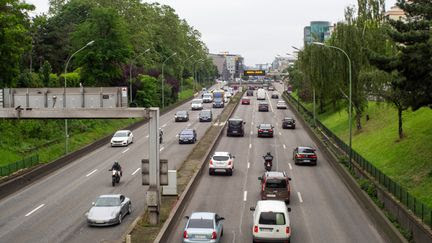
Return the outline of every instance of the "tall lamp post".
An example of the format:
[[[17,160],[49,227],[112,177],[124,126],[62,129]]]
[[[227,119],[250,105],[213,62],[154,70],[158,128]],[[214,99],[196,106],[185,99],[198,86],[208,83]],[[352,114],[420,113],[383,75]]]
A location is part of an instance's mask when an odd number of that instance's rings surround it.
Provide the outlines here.
[[[150,51],[150,48],[147,49],[142,53],[137,56],[133,59],[131,60],[129,68],[129,77],[130,89],[129,87],[130,95],[130,99],[129,104],[133,103],[132,102],[132,66],[133,62],[139,58],[139,57],[143,55],[149,51]]]
[[[162,80],[161,87],[162,91],[161,89],[162,95],[162,110],[164,107],[164,84],[165,80],[164,75],[164,66],[167,61],[178,53],[175,52],[167,58],[165,60],[162,65]]]
[[[64,91],[63,104],[63,108],[66,108],[66,96],[67,78],[67,70],[70,60],[78,53],[87,47],[92,45],[94,42],[94,40],[93,40],[89,42],[84,46],[75,52],[68,58],[65,66],[64,75]],[[68,130],[68,121],[69,120],[65,119],[65,154],[69,153],[68,152],[68,137],[69,139]]]
[[[351,167],[352,157],[352,67],[351,60],[347,53],[342,49],[338,47],[329,45],[326,45],[320,42],[312,42],[312,44],[313,44],[326,47],[335,49],[343,53],[346,57],[348,61],[349,75],[349,149],[350,147],[349,156],[349,167]]]
[[[199,62],[203,61],[205,59],[202,58],[197,60],[196,60],[193,65],[193,72],[195,84],[195,91],[197,87],[196,67],[196,64]]]
[[[185,62],[190,59],[194,57],[194,54],[193,54],[187,58],[186,59],[182,61],[182,65],[181,80],[181,91],[183,91],[183,80],[184,66]]]

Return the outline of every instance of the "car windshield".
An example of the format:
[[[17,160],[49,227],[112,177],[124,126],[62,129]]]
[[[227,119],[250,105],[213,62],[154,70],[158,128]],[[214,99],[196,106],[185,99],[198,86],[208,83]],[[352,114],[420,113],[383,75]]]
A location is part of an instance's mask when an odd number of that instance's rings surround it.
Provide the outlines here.
[[[203,102],[200,100],[194,100],[193,99],[192,104],[200,104]]]
[[[285,217],[283,213],[275,212],[263,212],[260,214],[259,223],[259,224],[270,225],[285,225]]]
[[[299,152],[302,153],[314,153],[314,150],[309,148],[299,148]]]
[[[182,130],[181,135],[193,135],[193,132],[189,130],[185,131],[183,131]]]
[[[278,101],[278,104],[285,104],[285,102],[283,101]]]
[[[229,157],[227,156],[213,156],[213,160],[220,161],[224,161],[229,160]]]
[[[211,94],[204,94],[204,98],[211,98]]]
[[[270,129],[271,127],[271,125],[269,124],[261,124],[260,127],[260,129]]]
[[[268,104],[266,103],[262,103],[258,105],[262,106],[268,106]]]
[[[117,197],[101,197],[97,199],[94,206],[99,207],[108,207],[119,206],[120,204],[120,199]]]
[[[286,188],[287,186],[286,180],[280,179],[268,179],[266,182],[266,188]]]
[[[178,116],[184,116],[188,113],[185,111],[179,111],[175,114]]]
[[[214,227],[213,220],[209,219],[190,219],[188,224],[188,228],[200,228],[204,229],[208,228],[213,229]]]
[[[209,111],[202,111],[200,114],[200,116],[210,116],[211,112]]]
[[[230,120],[229,122],[229,126],[234,126],[235,127],[243,125],[242,124],[242,120]]]
[[[114,137],[127,137],[127,135],[128,137],[127,132],[118,132],[114,134]]]
[[[284,121],[289,121],[290,122],[294,120],[291,118],[285,118]]]

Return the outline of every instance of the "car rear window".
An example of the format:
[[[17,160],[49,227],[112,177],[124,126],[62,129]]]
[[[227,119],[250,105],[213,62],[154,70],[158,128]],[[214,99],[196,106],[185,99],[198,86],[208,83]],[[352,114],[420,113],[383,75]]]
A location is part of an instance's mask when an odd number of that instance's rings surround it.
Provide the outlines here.
[[[242,125],[242,121],[240,120],[230,120],[229,123],[230,126],[241,126]]]
[[[193,135],[193,132],[191,131],[182,131],[181,134],[184,135]]]
[[[220,161],[225,161],[229,159],[229,157],[227,156],[213,156],[213,160]]]
[[[275,212],[263,212],[260,214],[259,223],[259,224],[270,225],[285,225],[285,217],[283,213]]]
[[[270,129],[271,127],[271,125],[269,124],[261,124],[260,127],[262,129]]]
[[[213,221],[214,220],[208,219],[190,219],[188,224],[188,228],[214,228]]]
[[[187,112],[185,111],[178,111],[176,114],[179,116],[183,116],[187,114]]]
[[[203,111],[199,114],[202,116],[210,116],[211,112],[209,111]]]
[[[266,188],[286,188],[287,186],[286,180],[280,179],[268,179],[266,182]]]
[[[301,153],[314,153],[314,150],[313,149],[305,148],[300,148],[299,151]]]

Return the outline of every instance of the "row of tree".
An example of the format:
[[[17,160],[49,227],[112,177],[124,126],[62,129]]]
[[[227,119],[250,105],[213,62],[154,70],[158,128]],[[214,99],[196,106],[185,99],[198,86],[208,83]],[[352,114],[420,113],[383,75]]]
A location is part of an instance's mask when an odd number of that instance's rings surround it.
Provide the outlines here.
[[[49,87],[62,86],[65,76],[69,87],[82,85],[87,86],[128,86],[131,73],[133,84],[133,96],[140,92],[140,97],[153,97],[149,100],[136,100],[137,104],[149,106],[161,106],[160,93],[165,93],[165,105],[176,101],[184,79],[197,76],[201,81],[213,79],[218,72],[208,57],[208,49],[202,41],[200,33],[179,17],[171,7],[154,3],[144,3],[139,0],[50,0],[50,8],[47,14],[30,17],[29,13],[35,7],[20,0],[5,0],[0,2],[0,87]],[[91,41],[95,42],[76,54],[72,59],[65,75],[65,65],[68,57]],[[164,70],[165,84],[163,92],[161,89],[162,69]],[[153,78],[143,77],[139,78],[138,75],[147,75]],[[183,88],[193,88],[190,81],[188,86]]]
[[[402,119],[402,112],[409,108],[416,110],[425,106],[432,107],[432,2],[428,0],[398,0],[397,4],[405,13],[406,17],[398,20],[392,20],[385,17],[384,0],[358,0],[357,14],[354,7],[348,7],[345,12],[345,21],[336,24],[335,29],[330,38],[326,41],[325,45],[339,48],[346,52],[352,63],[352,100],[357,129],[362,130],[361,118],[370,99],[384,100],[394,105],[398,109],[399,129],[399,137],[403,138]],[[290,75],[290,81],[302,99],[310,101],[312,97],[312,91],[315,90],[320,112],[324,112],[327,106],[336,108],[339,104],[348,102],[349,84],[349,63],[343,52],[317,45],[307,45],[298,54],[298,61],[287,70]]]

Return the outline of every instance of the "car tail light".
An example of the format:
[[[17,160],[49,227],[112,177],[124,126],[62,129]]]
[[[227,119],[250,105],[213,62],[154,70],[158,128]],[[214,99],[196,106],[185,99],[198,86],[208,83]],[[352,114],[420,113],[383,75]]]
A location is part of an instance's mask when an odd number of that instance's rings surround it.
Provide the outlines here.
[[[286,227],[286,234],[289,234],[290,232],[290,227]]]
[[[184,239],[187,239],[188,237],[187,231],[184,231],[183,235]]]
[[[261,129],[259,129],[258,132],[263,132],[263,130]]]
[[[296,158],[303,158],[305,156],[301,154],[296,154]]]
[[[269,129],[269,132],[273,132],[273,130],[271,129]]]
[[[317,155],[313,154],[315,155],[309,155],[309,158],[317,158]]]
[[[258,226],[255,225],[254,228],[254,233],[258,233]]]
[[[212,234],[212,239],[217,239],[217,235],[215,231],[213,231]]]
[[[232,163],[232,161],[230,159],[228,162],[228,165],[231,165]]]
[[[209,163],[210,165],[214,165],[213,164],[212,158]]]

